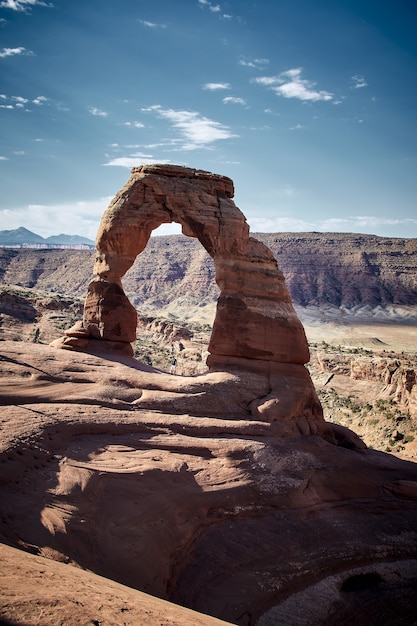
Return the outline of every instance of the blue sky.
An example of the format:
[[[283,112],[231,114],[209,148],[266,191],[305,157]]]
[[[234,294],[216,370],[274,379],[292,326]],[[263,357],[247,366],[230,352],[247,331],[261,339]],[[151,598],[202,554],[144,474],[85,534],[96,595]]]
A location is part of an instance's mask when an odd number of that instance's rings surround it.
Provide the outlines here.
[[[130,167],[144,163],[171,162],[230,176],[235,182],[235,202],[246,216],[252,231],[332,231],[359,232],[398,237],[417,237],[417,36],[417,6],[413,0],[208,0],[0,0],[0,230],[24,226],[44,236],[65,232],[94,238],[102,214],[110,200],[128,179]]]

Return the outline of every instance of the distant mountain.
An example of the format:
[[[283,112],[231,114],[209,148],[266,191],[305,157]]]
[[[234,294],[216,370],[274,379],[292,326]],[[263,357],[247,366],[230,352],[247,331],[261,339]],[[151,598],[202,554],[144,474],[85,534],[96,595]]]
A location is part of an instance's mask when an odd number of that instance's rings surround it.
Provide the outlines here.
[[[87,238],[77,235],[68,235],[61,233],[61,234],[48,237],[45,240],[47,243],[65,245],[65,244],[72,245],[82,244],[91,245],[95,246],[94,241]]]
[[[4,230],[0,231],[0,246],[5,246],[40,245],[45,244],[46,246],[65,245],[73,246],[82,245],[94,246],[95,245],[94,241],[82,236],[61,234],[52,236],[45,238],[23,227],[19,227],[18,229],[12,230]]]
[[[45,242],[44,238],[34,233],[23,227],[13,230],[4,230],[0,231],[0,244],[5,245],[23,244],[28,243],[41,243]]]

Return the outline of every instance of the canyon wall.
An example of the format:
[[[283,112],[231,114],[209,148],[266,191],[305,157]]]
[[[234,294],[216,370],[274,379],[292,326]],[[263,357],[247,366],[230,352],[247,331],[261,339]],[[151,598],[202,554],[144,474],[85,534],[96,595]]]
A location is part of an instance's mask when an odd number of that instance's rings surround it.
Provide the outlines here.
[[[272,251],[285,278],[293,303],[298,306],[331,306],[340,307],[415,306],[417,299],[417,240],[390,238],[344,233],[255,233],[255,237],[267,245]],[[152,237],[143,251],[123,279],[124,290],[136,306],[166,306],[169,302],[190,299],[202,305],[215,302],[219,292],[214,277],[215,273],[213,260],[197,240],[181,235]],[[13,250],[0,248],[0,284],[18,284],[22,286],[60,292],[84,297],[88,284],[92,277],[95,253],[88,251],[62,250]]]

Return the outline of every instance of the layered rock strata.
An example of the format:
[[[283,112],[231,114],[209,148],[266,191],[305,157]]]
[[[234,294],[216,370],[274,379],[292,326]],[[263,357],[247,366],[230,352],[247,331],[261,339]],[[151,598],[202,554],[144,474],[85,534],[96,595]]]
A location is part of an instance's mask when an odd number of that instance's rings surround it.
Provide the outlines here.
[[[123,291],[121,279],[133,264],[136,258],[145,248],[153,230],[166,223],[178,222],[184,235],[197,238],[214,260],[216,281],[220,289],[216,315],[208,350],[210,354],[207,363],[211,371],[251,371],[268,380],[267,394],[255,395],[249,406],[252,415],[259,419],[287,422],[282,430],[305,434],[321,432],[331,436],[324,422],[321,407],[304,364],[309,361],[309,350],[303,327],[295,311],[283,276],[271,251],[261,242],[249,236],[249,227],[244,216],[232,200],[234,193],[233,183],[229,178],[194,169],[170,165],[149,165],[132,169],[131,179],[116,196],[103,216],[96,239],[97,252],[94,270],[96,278],[90,283],[85,303],[83,321],[68,331],[65,339],[55,344],[61,347],[88,351],[95,347],[111,349],[128,355],[132,354],[130,343],[136,339],[137,315]]]

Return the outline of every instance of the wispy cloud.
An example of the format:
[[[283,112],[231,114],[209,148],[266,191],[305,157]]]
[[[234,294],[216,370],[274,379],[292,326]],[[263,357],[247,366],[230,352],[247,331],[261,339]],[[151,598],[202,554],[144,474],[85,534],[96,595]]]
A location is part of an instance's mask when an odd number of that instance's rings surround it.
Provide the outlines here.
[[[396,226],[407,225],[407,224],[415,226],[417,225],[417,219],[407,218],[400,218],[386,217],[363,215],[357,215],[355,216],[350,216],[347,220],[349,224],[362,229],[366,229],[367,233],[369,229],[390,226]],[[332,223],[332,220],[328,220],[326,224]]]
[[[166,119],[171,122],[173,127],[180,135],[184,142],[181,147],[182,150],[192,150],[200,148],[206,148],[211,144],[217,141],[237,137],[229,128],[221,123],[203,116],[199,113],[194,111],[167,109],[163,109],[160,105],[154,105],[142,110],[156,113],[161,118]]]
[[[247,216],[247,220],[250,226],[250,230],[253,232],[305,232],[314,230],[314,223],[299,219],[286,216],[269,218],[267,217]]]
[[[153,29],[161,28],[164,29],[167,27],[165,24],[161,23],[157,23],[146,20],[144,20],[140,19],[139,22],[146,27]]]
[[[229,96],[231,97],[227,97],[223,98],[223,103],[228,104],[228,103],[244,105],[246,104],[246,100],[240,97],[235,97]]]
[[[0,161],[4,161],[8,160],[8,158],[4,156],[0,156]]]
[[[0,52],[0,58],[5,58],[13,56],[21,55],[22,56],[33,56],[34,54],[32,51],[28,50],[24,47],[9,48],[7,47],[2,49]]]
[[[44,96],[39,96],[31,99],[26,97],[20,96],[8,96],[5,94],[0,94],[0,101],[3,104],[0,104],[0,108],[9,109],[13,110],[14,109],[28,111],[34,110],[30,105],[42,106],[50,103],[50,99]]]
[[[371,232],[385,236],[387,228],[392,232],[398,227],[403,230],[406,227],[417,227],[417,219],[407,218],[392,218],[373,216],[349,216],[345,218],[335,218],[312,220],[303,220],[289,216],[271,217],[261,217],[248,215],[247,220],[250,225],[251,232],[309,232],[313,231],[322,232],[346,232],[367,233]]]
[[[52,7],[54,6],[52,2],[47,2],[43,0],[2,0],[0,3],[0,7],[18,11],[28,12],[31,8],[35,6]]]
[[[198,5],[202,8],[205,8],[216,14],[221,19],[229,21],[233,19],[233,14],[225,13],[222,8],[221,5],[212,3],[210,0],[197,0]]]
[[[355,75],[351,77],[351,79],[353,83],[352,88],[355,89],[363,88],[368,86],[368,85],[366,81],[363,76]]]
[[[26,105],[29,101],[28,99],[21,96],[13,96],[9,97],[4,94],[1,94],[0,99],[3,104],[0,104],[0,108],[8,109],[12,110],[17,109],[23,109],[27,110]]]
[[[243,57],[239,59],[239,64],[245,67],[247,67],[259,69],[263,67],[269,63],[269,59],[263,58],[247,59]]]
[[[297,68],[282,72],[276,76],[264,76],[253,79],[253,82],[267,87],[271,89],[279,96],[287,98],[295,98],[304,101],[328,101],[333,100],[334,94],[324,90],[317,90],[315,87],[316,83],[302,78],[302,68]]]
[[[222,82],[224,83],[206,83],[203,85],[203,89],[206,90],[214,91],[219,90],[227,90],[231,88],[230,83],[226,83]]]
[[[145,155],[139,156],[134,156],[118,157],[111,159],[107,162],[102,165],[107,166],[115,166],[131,168],[140,166],[140,165],[160,163],[167,163],[170,161],[158,159]]]
[[[32,100],[32,101],[35,105],[40,106],[42,106],[47,103],[49,99],[47,97],[43,96],[39,96]]]
[[[214,5],[213,3],[208,0],[198,0],[198,4],[203,7],[207,7],[211,12],[218,13],[222,11],[222,10],[219,4]]]
[[[136,121],[132,121],[134,122],[124,122],[122,125],[129,127],[140,128],[144,128],[145,126],[142,122]]]
[[[91,115],[96,116],[103,117],[107,117],[108,113],[95,107],[89,107],[88,110]]]

